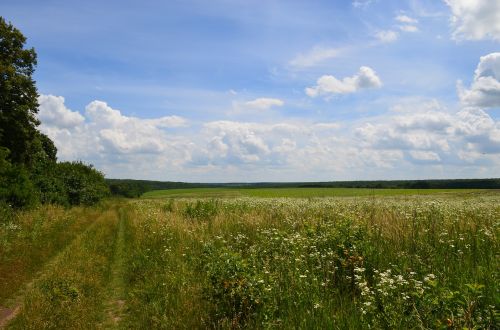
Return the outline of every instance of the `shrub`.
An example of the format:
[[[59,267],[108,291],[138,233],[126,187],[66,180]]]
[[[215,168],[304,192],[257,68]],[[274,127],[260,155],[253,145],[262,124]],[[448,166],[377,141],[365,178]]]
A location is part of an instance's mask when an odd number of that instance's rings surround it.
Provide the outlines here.
[[[103,174],[89,165],[79,161],[75,162],[63,162],[58,164],[57,175],[61,180],[65,188],[68,203],[71,205],[91,205],[95,204],[105,197],[109,195],[109,189],[104,180]]]

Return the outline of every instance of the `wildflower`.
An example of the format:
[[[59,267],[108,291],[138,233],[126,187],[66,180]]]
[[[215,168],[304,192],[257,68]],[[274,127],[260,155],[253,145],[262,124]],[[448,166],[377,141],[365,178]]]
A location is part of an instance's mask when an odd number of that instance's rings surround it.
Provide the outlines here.
[[[432,274],[428,274],[425,278],[424,276],[424,281],[427,282],[428,282],[435,279],[436,277],[435,275],[431,273]]]

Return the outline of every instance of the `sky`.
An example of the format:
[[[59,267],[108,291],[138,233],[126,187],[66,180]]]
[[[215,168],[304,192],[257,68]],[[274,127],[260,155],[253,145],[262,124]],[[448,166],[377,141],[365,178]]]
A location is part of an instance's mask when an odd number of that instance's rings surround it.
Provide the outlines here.
[[[19,29],[27,38],[27,47],[34,47],[38,55],[38,65],[34,76],[38,88],[40,129],[56,143],[59,161],[80,160],[92,164],[110,178],[124,178],[198,182],[324,181],[347,180],[481,178],[500,177],[500,0],[256,0],[110,1],[1,0],[0,15]]]

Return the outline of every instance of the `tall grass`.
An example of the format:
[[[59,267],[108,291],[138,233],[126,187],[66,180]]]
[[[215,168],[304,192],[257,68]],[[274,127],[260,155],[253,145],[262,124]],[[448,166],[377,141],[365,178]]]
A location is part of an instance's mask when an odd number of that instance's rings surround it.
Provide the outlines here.
[[[140,329],[258,328],[363,329],[449,328],[454,329],[470,328],[493,329],[499,324],[500,288],[499,261],[500,197],[495,193],[462,195],[410,196],[395,197],[303,198],[144,199],[111,203],[100,209],[47,209],[38,213],[21,214],[19,220],[3,227],[3,246],[11,247],[4,260],[27,260],[25,264],[45,264],[42,271],[25,295],[21,314],[8,326],[15,329],[78,329],[114,327]],[[41,252],[31,251],[30,244],[53,244],[47,256],[22,259],[19,255],[36,256]],[[54,219],[52,225],[36,219]],[[16,224],[22,233],[13,234]],[[24,251],[17,256],[15,246]]]
[[[106,319],[104,311],[104,302],[108,299],[105,295],[110,275],[110,266],[113,255],[114,239],[116,232],[118,219],[114,210],[110,210],[100,215],[96,221],[63,252],[55,261],[49,270],[36,280],[33,286],[25,296],[21,314],[9,325],[9,329],[87,329],[94,328]]]
[[[266,328],[271,327],[294,328],[409,328],[470,327],[493,328],[499,323],[499,281],[498,238],[500,219],[498,195],[481,197],[412,198],[300,199],[272,199],[180,200],[166,202],[161,200],[136,202],[134,219],[135,254],[131,256],[129,324],[133,327],[178,328]]]
[[[0,304],[7,304],[26,282],[33,278],[43,265],[66,246],[92,223],[100,212],[98,208],[88,208],[76,207],[69,210],[59,206],[46,205],[34,210],[16,213],[4,218],[0,223]]]

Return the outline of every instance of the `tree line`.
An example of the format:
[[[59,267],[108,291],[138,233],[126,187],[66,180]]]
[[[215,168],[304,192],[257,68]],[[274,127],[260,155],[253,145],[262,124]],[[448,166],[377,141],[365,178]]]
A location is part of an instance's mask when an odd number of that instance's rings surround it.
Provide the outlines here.
[[[33,207],[39,204],[52,203],[66,205],[93,205],[109,194],[109,189],[104,180],[104,175],[92,166],[81,161],[57,162],[57,149],[52,140],[38,129],[40,123],[37,118],[38,106],[38,93],[33,75],[37,62],[37,55],[33,48],[25,48],[26,39],[23,34],[0,16],[0,209],[16,209]]]
[[[494,178],[489,179],[451,179],[429,180],[389,180],[367,181],[341,181],[319,182],[268,182],[246,183],[194,183],[163,181],[137,180],[127,179],[106,179],[112,195],[133,198],[140,197],[144,192],[155,190],[196,188],[224,188],[247,189],[270,188],[357,188],[380,189],[500,189],[500,179]]]

